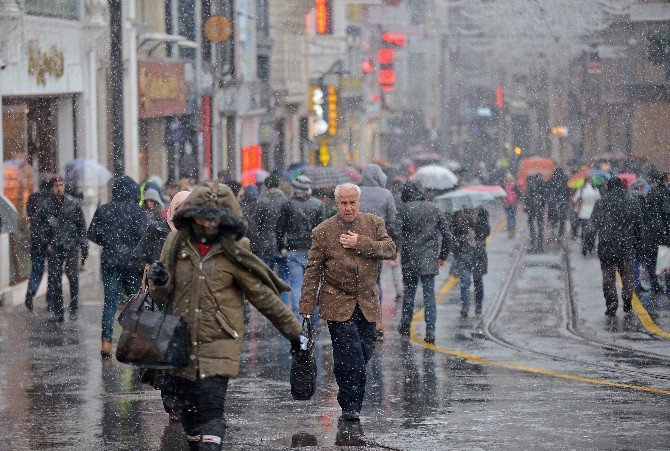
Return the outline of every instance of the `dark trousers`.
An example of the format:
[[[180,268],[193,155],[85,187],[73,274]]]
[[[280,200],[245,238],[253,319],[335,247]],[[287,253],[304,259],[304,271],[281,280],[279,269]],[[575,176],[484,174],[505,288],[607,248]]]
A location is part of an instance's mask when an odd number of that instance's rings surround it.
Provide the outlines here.
[[[375,323],[367,321],[357,305],[351,318],[345,322],[327,321],[333,346],[334,373],[339,389],[337,400],[343,411],[360,412],[365,394],[366,376],[366,366],[373,353],[376,339]]]
[[[616,284],[616,273],[618,270],[622,280],[622,294],[623,308],[624,312],[630,311],[634,287],[633,284],[633,258],[624,256],[614,261],[600,261],[603,280],[603,292],[606,304],[606,315],[615,315],[618,307],[618,298]]]
[[[528,219],[529,233],[532,245],[536,245],[539,247],[543,245],[544,221],[544,215],[539,213],[528,213]]]
[[[176,397],[176,405],[181,415],[181,422],[187,438],[190,449],[220,450],[226,427],[224,417],[225,401],[229,377],[215,376],[193,381],[177,377],[169,377],[168,384],[169,384],[168,395]]]
[[[48,269],[47,302],[56,316],[62,316],[64,311],[63,305],[62,276],[64,270],[68,279],[70,287],[70,298],[69,311],[76,312],[78,308],[79,256],[78,248],[70,251],[54,250],[47,253]]]
[[[434,334],[435,330],[436,318],[435,281],[435,275],[429,275],[403,274],[403,283],[405,287],[402,310],[402,317],[400,326],[403,331],[409,331],[414,310],[415,297],[419,281],[421,281],[423,294],[423,301],[425,312],[426,334]]]

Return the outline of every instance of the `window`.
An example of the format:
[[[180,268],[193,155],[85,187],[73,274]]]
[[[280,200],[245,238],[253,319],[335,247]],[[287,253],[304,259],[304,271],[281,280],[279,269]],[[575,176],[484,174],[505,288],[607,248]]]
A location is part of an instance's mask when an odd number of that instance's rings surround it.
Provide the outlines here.
[[[28,14],[47,16],[71,20],[78,20],[80,16],[80,0],[24,0],[25,10]]]

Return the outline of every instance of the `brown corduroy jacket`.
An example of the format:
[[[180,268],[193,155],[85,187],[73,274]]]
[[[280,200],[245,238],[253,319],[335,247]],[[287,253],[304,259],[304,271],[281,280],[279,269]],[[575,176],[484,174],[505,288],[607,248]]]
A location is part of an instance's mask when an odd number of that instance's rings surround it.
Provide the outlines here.
[[[323,222],[314,229],[312,235],[312,246],[309,252],[307,266],[305,271],[300,304],[301,315],[311,315],[314,306],[318,301],[320,318],[329,321],[346,321],[351,318],[357,304],[369,322],[377,322],[380,318],[380,311],[377,282],[379,260],[394,259],[396,255],[396,247],[386,230],[383,218],[374,215],[361,213],[357,219],[351,223],[347,223],[335,216]],[[350,230],[360,235],[355,249],[345,249],[339,241],[340,236]]]

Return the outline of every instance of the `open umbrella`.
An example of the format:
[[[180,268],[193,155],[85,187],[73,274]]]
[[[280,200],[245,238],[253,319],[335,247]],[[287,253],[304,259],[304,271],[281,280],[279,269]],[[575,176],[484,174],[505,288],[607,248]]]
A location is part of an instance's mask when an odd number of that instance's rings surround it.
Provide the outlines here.
[[[611,174],[607,172],[601,170],[595,169],[597,170],[593,170],[593,174],[591,180],[591,182],[593,186],[597,186],[604,185],[606,181],[610,179],[611,178]]]
[[[436,165],[427,165],[418,169],[416,173],[412,176],[412,180],[420,182],[425,189],[443,190],[453,188],[458,182],[458,177],[450,170],[444,167]]]
[[[462,190],[477,192],[484,192],[490,194],[497,199],[504,199],[506,196],[506,192],[501,186],[497,185],[476,185],[463,187],[460,189]]]
[[[487,203],[495,201],[494,196],[489,193],[481,191],[473,191],[462,189],[460,189],[435,197],[434,202],[442,212],[453,214],[458,211],[465,209],[471,209],[479,207]]]
[[[352,182],[352,176],[343,167],[327,166],[329,167],[311,166],[306,166],[303,170],[296,174],[295,177],[302,174],[310,178],[311,182],[312,188],[333,188],[340,184]]]
[[[73,183],[80,187],[104,186],[112,177],[112,174],[104,165],[93,159],[79,157],[67,163],[63,166],[63,175],[67,183]]]
[[[637,175],[633,173],[622,173],[617,175],[618,178],[621,179],[624,184],[626,188],[630,188],[633,183],[637,178]]]
[[[593,173],[590,168],[586,168],[579,171],[573,174],[569,179],[567,184],[569,188],[574,189],[580,189],[584,186],[586,178],[592,177]]]

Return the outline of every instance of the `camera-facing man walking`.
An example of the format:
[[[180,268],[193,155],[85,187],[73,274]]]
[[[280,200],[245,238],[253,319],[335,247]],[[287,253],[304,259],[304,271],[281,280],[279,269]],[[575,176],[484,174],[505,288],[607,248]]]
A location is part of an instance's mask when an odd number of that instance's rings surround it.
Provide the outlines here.
[[[359,213],[361,188],[353,184],[347,183],[336,187],[335,194],[338,214],[323,222],[314,229],[305,273],[300,305],[300,312],[303,317],[309,317],[317,300],[319,307],[319,316],[328,322],[333,348],[335,378],[339,387],[338,402],[342,406],[342,419],[357,421],[365,393],[366,365],[372,355],[376,339],[375,324],[380,318],[377,281],[379,260],[396,258],[396,246],[386,230],[383,219],[371,214]]]

